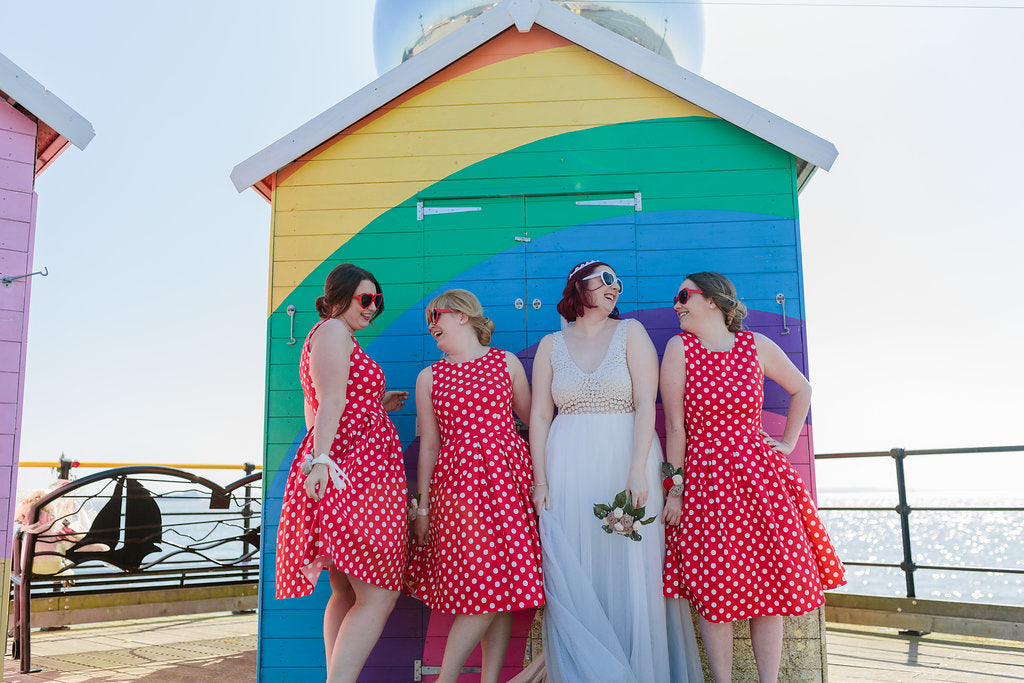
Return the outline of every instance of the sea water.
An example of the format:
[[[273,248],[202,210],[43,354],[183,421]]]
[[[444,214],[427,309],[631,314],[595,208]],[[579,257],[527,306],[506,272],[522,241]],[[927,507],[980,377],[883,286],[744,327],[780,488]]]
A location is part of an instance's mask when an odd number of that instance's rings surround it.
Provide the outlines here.
[[[991,489],[974,491],[954,490],[908,491],[908,499],[912,557],[916,565],[1024,569],[1024,494]],[[898,500],[896,490],[876,488],[829,489],[818,487],[818,507],[885,507],[884,511],[821,511],[821,516],[843,562],[902,563],[903,555],[900,515],[895,510]],[[955,569],[933,570],[919,569],[913,573],[917,597],[993,604],[1024,605],[1024,574],[966,571]],[[899,568],[866,567],[851,565],[847,567],[848,584],[839,591],[884,596],[907,596],[905,573]],[[930,511],[915,509],[926,507],[1019,507],[1021,511]]]

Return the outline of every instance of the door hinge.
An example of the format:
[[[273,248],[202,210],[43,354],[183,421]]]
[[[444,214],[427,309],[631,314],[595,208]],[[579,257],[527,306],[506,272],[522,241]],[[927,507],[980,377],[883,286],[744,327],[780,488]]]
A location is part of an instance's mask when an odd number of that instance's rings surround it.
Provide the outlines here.
[[[627,206],[632,205],[637,213],[642,211],[642,195],[639,191],[633,193],[633,198],[627,198],[608,199],[592,200],[584,200],[576,201],[576,205],[596,205],[619,206]]]
[[[417,220],[422,221],[425,215],[446,214],[481,211],[482,207],[477,206],[459,207],[425,207],[423,201],[417,201]]]

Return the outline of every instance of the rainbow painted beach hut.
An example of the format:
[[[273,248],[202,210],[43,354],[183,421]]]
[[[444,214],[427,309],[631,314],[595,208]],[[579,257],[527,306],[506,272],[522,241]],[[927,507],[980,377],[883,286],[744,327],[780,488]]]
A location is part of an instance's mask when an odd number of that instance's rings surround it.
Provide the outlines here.
[[[16,497],[27,346],[28,317],[31,292],[36,221],[37,197],[34,180],[71,145],[84,149],[94,136],[93,125],[5,56],[0,53],[0,305],[2,321],[0,325],[0,590],[4,596],[0,617],[5,625],[7,619],[13,524]],[[6,626],[0,638],[0,644],[6,643]]]
[[[313,305],[328,272],[338,263],[353,262],[372,270],[386,290],[387,310],[359,340],[385,370],[390,387],[412,389],[417,372],[440,356],[424,325],[424,306],[436,293],[454,286],[476,292],[497,327],[493,344],[517,352],[529,366],[538,339],[560,326],[555,308],[568,270],[577,262],[597,257],[613,265],[626,284],[619,309],[646,324],[660,352],[679,326],[670,301],[684,273],[717,269],[733,278],[751,311],[747,326],[773,338],[807,371],[797,194],[818,167],[828,169],[838,155],[832,144],[587,20],[546,0],[510,1],[498,5],[237,166],[231,176],[239,191],[251,186],[271,202],[272,234],[267,356],[265,481],[259,663],[262,682],[313,680],[323,675],[322,610],[329,591],[326,581],[306,600],[276,601],[273,596],[275,538],[286,474],[305,430],[297,367],[302,339],[317,319]],[[415,668],[427,676],[440,659],[447,623],[411,600],[402,600],[360,680],[412,680]],[[393,417],[403,439],[410,482],[414,481],[417,451],[413,402]],[[782,431],[786,394],[768,388],[765,427]],[[792,458],[812,488],[811,436],[808,428]],[[509,672],[521,667],[529,615],[523,615],[508,656]]]

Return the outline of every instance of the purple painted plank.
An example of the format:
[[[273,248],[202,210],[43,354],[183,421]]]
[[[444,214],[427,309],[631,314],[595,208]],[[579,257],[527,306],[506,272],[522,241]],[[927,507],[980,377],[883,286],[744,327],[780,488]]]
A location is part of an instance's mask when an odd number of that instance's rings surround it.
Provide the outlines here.
[[[13,464],[14,444],[14,435],[0,435],[0,466],[9,466]],[[3,482],[0,482],[0,491],[3,491]]]
[[[35,122],[6,101],[0,100],[0,130],[28,135],[30,135],[34,138],[37,130]]]
[[[0,403],[16,403],[19,397],[20,383],[20,373],[14,372],[0,372]]]
[[[0,372],[9,372],[20,373],[22,361],[21,355],[22,351],[22,345],[20,341],[16,342],[0,341]],[[0,312],[0,316],[4,315]]]
[[[2,310],[0,313],[0,341],[20,342],[24,336],[24,316],[22,312],[18,310]],[[15,272],[11,270],[4,270],[0,269],[0,273]]]
[[[407,666],[395,667],[364,667],[357,680],[360,683],[394,683],[397,681],[412,681],[412,672],[411,664]]]
[[[366,667],[402,666],[411,674],[414,660],[421,658],[423,650],[423,640],[419,638],[386,638],[382,637],[372,651],[366,661]]]
[[[25,252],[29,249],[29,237],[31,233],[31,227],[28,215],[19,219],[5,219],[0,216],[0,248]]]
[[[32,194],[30,193],[0,189],[0,218],[21,221],[27,221],[31,218],[32,206]]]
[[[29,193],[33,192],[34,170],[34,165],[26,162],[0,158],[0,189]]]
[[[0,287],[0,311],[21,313],[25,309],[26,295],[26,290],[25,286],[19,286],[20,283],[25,282],[25,280],[19,280],[14,283],[12,287]]]
[[[26,251],[0,248],[0,273],[7,274],[20,274],[28,272],[26,268],[28,264]]]
[[[34,163],[35,157],[35,134],[26,134],[7,131],[0,131],[0,159],[8,159],[25,163],[31,161]]]
[[[17,408],[17,404],[0,404],[0,434],[15,434]]]

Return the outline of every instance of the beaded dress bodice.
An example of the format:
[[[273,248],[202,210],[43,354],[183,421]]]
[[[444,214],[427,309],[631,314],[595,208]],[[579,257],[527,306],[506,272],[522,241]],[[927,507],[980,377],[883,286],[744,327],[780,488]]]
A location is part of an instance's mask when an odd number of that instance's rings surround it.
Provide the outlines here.
[[[614,331],[604,358],[592,373],[584,373],[570,356],[562,331],[554,333],[551,352],[552,374],[551,388],[553,400],[560,414],[627,413],[634,412],[632,383],[626,360],[627,321],[620,321]]]

